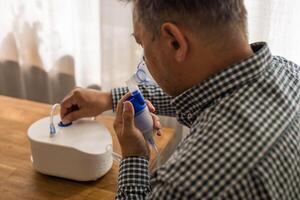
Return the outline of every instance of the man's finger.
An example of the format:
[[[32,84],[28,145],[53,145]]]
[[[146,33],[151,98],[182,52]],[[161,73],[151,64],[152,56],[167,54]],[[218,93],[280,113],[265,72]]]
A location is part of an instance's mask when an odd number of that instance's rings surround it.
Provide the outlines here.
[[[122,97],[119,101],[116,109],[116,116],[115,121],[118,123],[122,123],[123,119],[122,115],[123,111],[123,104],[131,95],[131,93],[128,93]]]
[[[150,112],[153,113],[157,112],[156,111],[156,110],[152,103],[148,100],[146,100],[147,107],[148,107]]]
[[[151,114],[152,118],[154,123],[153,122],[154,126],[154,129],[158,130],[162,128],[162,126],[160,122],[160,120],[158,116],[152,113]]]
[[[83,117],[81,116],[85,116],[83,112],[83,110],[76,110],[78,111],[74,111],[67,114],[66,115],[63,119],[62,117],[62,122],[65,124],[67,124],[77,120],[81,118]]]
[[[67,96],[61,103],[61,107],[60,112],[61,118],[64,118],[67,113],[68,113],[70,108],[71,108],[73,104],[72,104],[74,101],[73,96]]]
[[[132,102],[127,101],[125,102],[124,102],[123,117],[123,129],[125,133],[128,132],[132,132],[132,130],[134,127],[134,109],[132,104],[130,103]]]

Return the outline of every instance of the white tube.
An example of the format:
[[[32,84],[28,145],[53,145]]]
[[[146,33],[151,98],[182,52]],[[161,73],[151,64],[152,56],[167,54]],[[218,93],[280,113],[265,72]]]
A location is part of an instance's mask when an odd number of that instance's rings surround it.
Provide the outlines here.
[[[55,126],[53,120],[54,113],[57,107],[61,105],[59,104],[54,104],[51,109],[50,118],[50,135],[48,136],[53,137],[56,133],[56,131]]]

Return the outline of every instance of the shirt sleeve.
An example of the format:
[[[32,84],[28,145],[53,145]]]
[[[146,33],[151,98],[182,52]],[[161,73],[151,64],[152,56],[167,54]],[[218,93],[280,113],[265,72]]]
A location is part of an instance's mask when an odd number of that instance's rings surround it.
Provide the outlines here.
[[[156,109],[156,114],[161,115],[175,117],[176,113],[175,109],[171,104],[171,96],[168,95],[162,91],[162,89],[157,86],[151,85],[139,85],[139,89],[140,89],[144,97],[151,102]],[[121,88],[116,88],[112,89],[113,107],[113,111],[115,111],[117,106],[118,101],[129,91],[127,87],[119,87]]]
[[[150,182],[150,178],[148,166],[148,160],[144,158],[140,157],[130,157],[122,160],[120,164],[120,168],[118,182],[118,192],[116,198],[116,200],[130,199],[146,199],[147,197],[151,192]]]
[[[115,199],[118,200],[129,200],[127,199],[134,200],[136,199],[141,200],[147,200],[154,199],[158,200],[169,199],[184,199],[184,194],[177,190],[173,188],[172,184],[167,182],[163,181],[150,180],[150,177],[148,165],[149,164],[147,159],[140,157],[129,157],[131,158],[126,158],[121,161],[118,182],[118,191]],[[155,182],[155,186],[151,186],[151,182]]]

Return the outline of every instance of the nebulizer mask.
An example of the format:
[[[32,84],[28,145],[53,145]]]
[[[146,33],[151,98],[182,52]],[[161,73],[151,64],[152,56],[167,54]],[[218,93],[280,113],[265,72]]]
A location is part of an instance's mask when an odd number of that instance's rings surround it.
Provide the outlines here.
[[[137,68],[136,72],[134,73],[130,79],[126,82],[128,87],[129,87],[129,90],[135,90],[137,85],[157,85],[157,84],[154,80],[149,71],[145,62],[145,60],[143,56],[142,59],[138,65]],[[135,88],[130,88],[133,87]]]
[[[144,57],[143,57],[142,61],[139,63],[136,71],[128,81],[126,81],[128,88],[131,93],[131,95],[127,100],[131,102],[134,108],[135,115],[134,119],[136,127],[141,131],[143,135],[146,140],[155,150],[157,154],[157,165],[159,168],[160,164],[160,156],[157,147],[153,138],[154,130],[154,125],[152,117],[150,112],[147,106],[144,98],[141,92],[138,87],[138,85],[156,85],[156,83],[149,72],[145,62]]]

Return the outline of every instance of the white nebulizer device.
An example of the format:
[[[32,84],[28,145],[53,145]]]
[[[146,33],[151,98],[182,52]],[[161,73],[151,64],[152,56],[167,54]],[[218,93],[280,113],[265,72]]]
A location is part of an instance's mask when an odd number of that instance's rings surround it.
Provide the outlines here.
[[[134,120],[136,126],[142,133],[147,142],[154,148],[157,154],[157,166],[161,165],[160,164],[160,156],[157,147],[153,138],[154,130],[154,125],[152,117],[150,112],[147,106],[144,98],[141,92],[138,87],[138,85],[155,85],[156,83],[153,79],[147,68],[146,64],[143,59],[138,65],[136,73],[127,81],[126,82],[128,88],[131,93],[131,96],[126,100],[131,102],[134,108],[135,114]]]

